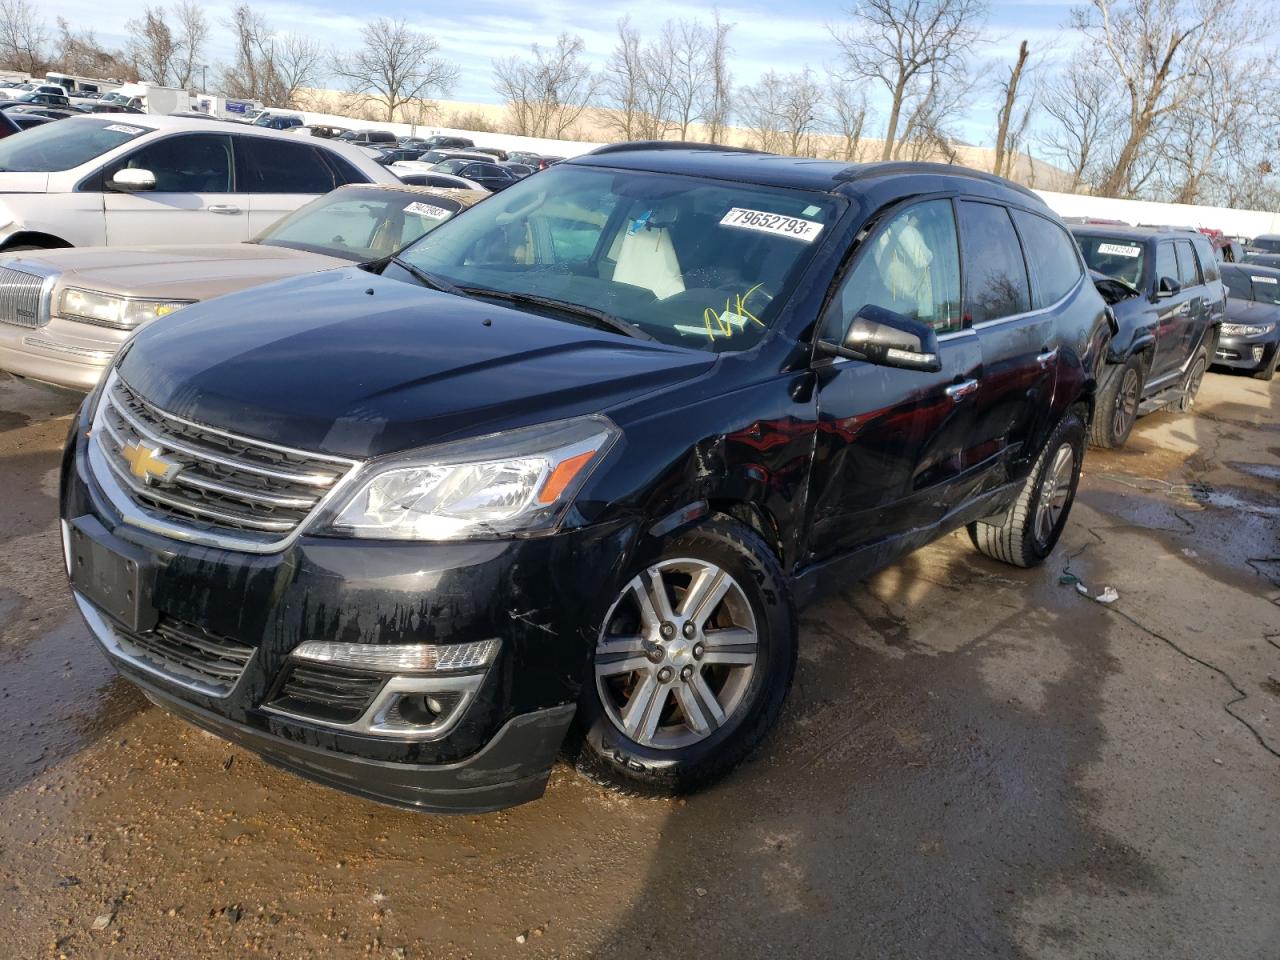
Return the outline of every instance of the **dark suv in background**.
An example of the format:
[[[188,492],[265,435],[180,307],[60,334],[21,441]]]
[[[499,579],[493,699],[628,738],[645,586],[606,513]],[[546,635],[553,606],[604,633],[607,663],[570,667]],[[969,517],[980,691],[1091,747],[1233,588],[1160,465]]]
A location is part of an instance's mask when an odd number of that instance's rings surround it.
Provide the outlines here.
[[[82,409],[63,460],[61,506],[70,580],[79,609],[114,665],[164,707],[307,777],[387,802],[438,811],[481,811],[537,798],[564,743],[587,776],[623,789],[666,793],[693,790],[719,777],[754,750],[777,721],[796,666],[797,607],[825,585],[844,585],[961,526],[981,553],[1021,567],[1043,562],[1066,525],[1080,473],[1099,357],[1109,331],[1105,307],[1061,221],[1032,192],[985,174],[932,164],[844,164],[682,144],[605,147],[514,184],[386,261],[294,279],[190,306],[139,331]]]
[[[1198,232],[1125,226],[1077,225],[1071,228],[1089,269],[1113,281],[1108,288],[1119,293],[1109,296],[1116,324],[1099,377],[1097,405],[1089,440],[1099,447],[1118,447],[1126,441],[1138,416],[1168,407],[1189,411],[1211,359],[1225,307],[1225,290],[1209,240]]]

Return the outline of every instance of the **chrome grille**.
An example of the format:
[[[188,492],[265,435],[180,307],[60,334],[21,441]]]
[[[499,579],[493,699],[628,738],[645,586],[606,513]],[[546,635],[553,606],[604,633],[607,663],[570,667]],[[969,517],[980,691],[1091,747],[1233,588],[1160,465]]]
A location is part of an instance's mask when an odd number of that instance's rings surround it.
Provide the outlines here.
[[[49,321],[49,313],[45,299],[46,277],[8,267],[0,267],[0,322],[23,327],[36,328],[46,325]]]
[[[230,433],[174,416],[146,401],[113,372],[104,392],[95,417],[94,440],[116,487],[151,519],[161,521],[161,532],[180,532],[187,539],[201,540],[200,533],[218,535],[217,545],[262,549],[277,545],[293,532],[356,465],[354,461],[281,447]],[[162,473],[153,474],[128,459],[140,455],[152,467],[168,465]]]

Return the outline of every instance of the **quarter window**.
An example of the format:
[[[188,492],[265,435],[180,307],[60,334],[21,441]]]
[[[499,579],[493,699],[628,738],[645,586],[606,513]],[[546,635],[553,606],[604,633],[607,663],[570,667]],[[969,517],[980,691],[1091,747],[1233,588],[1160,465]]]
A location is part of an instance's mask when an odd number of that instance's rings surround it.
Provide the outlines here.
[[[1033,279],[1033,304],[1037,309],[1049,306],[1065,297],[1079,282],[1082,272],[1076,246],[1064,229],[1046,218],[1022,210],[1013,210],[1012,215],[1023,240]]]
[[[959,205],[966,280],[965,297],[965,320],[976,324],[1028,312],[1031,308],[1028,276],[1020,244],[1006,208],[988,203],[961,201]]]
[[[232,164],[229,137],[213,134],[192,134],[174,136],[154,141],[131,154],[122,162],[113,165],[106,173],[105,179],[109,182],[116,172],[126,168],[148,170],[155,176],[155,193],[228,193],[232,191]]]
[[[950,200],[936,200],[917,204],[897,214],[872,236],[856,265],[844,281],[835,303],[838,309],[830,314],[825,334],[838,342],[842,340],[854,318],[864,306],[873,305],[885,308],[931,326],[940,334],[962,329],[960,308],[960,259],[953,209]]]

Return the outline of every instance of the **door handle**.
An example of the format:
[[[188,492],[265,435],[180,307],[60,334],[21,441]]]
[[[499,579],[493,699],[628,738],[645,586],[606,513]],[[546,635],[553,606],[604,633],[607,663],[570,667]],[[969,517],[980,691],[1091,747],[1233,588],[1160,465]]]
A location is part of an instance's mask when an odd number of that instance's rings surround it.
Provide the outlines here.
[[[946,395],[956,402],[977,391],[979,384],[974,378],[957,383],[955,383],[945,388]]]
[[[218,214],[231,215],[239,214],[242,210],[239,206],[232,204],[212,204],[206,207],[207,212]]]
[[[1056,359],[1060,349],[1056,347],[1051,350],[1047,350],[1037,355],[1036,359],[1041,368],[1045,368]]]

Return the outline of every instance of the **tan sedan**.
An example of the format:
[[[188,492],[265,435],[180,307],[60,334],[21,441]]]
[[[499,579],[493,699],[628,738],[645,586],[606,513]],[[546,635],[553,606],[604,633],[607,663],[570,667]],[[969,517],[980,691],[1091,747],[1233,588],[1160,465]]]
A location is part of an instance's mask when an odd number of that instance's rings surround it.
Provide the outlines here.
[[[388,256],[486,196],[488,192],[369,184],[344,186],[305,205],[248,242],[194,246],[107,247],[31,251],[0,258],[0,370],[65,387],[88,390],[96,384],[122,342],[139,326],[196,302],[268,282]],[[181,237],[156,238],[180,245]]]

